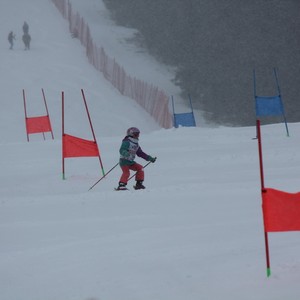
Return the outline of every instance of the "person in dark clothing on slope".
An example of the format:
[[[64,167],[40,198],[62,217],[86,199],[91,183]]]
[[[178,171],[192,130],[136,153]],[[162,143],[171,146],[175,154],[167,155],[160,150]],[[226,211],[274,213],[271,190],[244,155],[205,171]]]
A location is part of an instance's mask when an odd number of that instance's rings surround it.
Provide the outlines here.
[[[140,157],[144,159],[153,163],[156,161],[156,157],[153,157],[145,153],[138,144],[140,131],[137,127],[130,127],[127,131],[127,135],[123,140],[119,151],[120,157],[119,164],[122,170],[122,174],[119,181],[119,185],[117,190],[127,190],[126,186],[130,175],[130,169],[136,172],[135,178],[136,182],[135,189],[145,189],[145,186],[143,185],[144,177],[144,171],[142,165],[134,161],[136,156]]]
[[[8,36],[8,40],[10,44],[10,48],[8,48],[12,50],[13,49],[14,41],[16,38],[15,37],[15,33],[14,35],[13,31],[11,31]]]
[[[22,27],[23,31],[24,34],[28,34],[29,32],[29,26],[25,20]]]
[[[25,47],[25,50],[29,50],[30,48],[31,36],[27,33],[28,34],[23,34],[22,39],[24,43]]]

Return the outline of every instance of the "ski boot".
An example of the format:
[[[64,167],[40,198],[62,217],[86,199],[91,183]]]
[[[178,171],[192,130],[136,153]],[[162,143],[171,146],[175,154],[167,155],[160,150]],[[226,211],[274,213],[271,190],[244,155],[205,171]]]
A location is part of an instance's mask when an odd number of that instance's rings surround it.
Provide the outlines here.
[[[135,190],[144,189],[145,189],[145,186],[143,185],[143,181],[139,180],[136,182],[136,185],[134,187]]]
[[[119,186],[115,189],[119,191],[120,190],[128,190],[125,183],[121,182],[119,182]]]

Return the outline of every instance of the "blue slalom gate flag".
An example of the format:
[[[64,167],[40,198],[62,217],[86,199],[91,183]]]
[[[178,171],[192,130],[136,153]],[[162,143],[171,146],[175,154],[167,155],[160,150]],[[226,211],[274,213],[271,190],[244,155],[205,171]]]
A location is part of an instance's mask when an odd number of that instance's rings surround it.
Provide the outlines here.
[[[280,90],[276,69],[274,67],[274,75],[276,83],[278,93],[277,95],[269,96],[258,96],[256,93],[256,77],[255,70],[253,70],[254,93],[255,102],[256,118],[257,120],[261,117],[274,116],[282,116],[285,124],[287,135],[289,137],[289,133],[286,119],[284,109],[283,103]]]
[[[264,116],[279,116],[284,115],[284,110],[282,102],[281,97],[280,95],[276,96],[271,96],[267,97],[255,96],[256,114],[257,117]]]

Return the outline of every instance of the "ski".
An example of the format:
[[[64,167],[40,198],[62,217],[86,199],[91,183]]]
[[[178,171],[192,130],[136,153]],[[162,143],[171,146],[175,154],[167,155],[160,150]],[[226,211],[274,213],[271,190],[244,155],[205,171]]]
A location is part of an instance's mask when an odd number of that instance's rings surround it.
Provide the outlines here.
[[[129,191],[129,189],[127,188],[118,189],[120,188],[114,188],[115,191]]]
[[[129,191],[130,189],[129,190],[126,186],[125,188],[120,188],[122,189],[116,188],[113,189],[116,191]],[[133,189],[136,190],[142,190],[146,188],[142,188],[138,187],[138,189],[134,184]]]

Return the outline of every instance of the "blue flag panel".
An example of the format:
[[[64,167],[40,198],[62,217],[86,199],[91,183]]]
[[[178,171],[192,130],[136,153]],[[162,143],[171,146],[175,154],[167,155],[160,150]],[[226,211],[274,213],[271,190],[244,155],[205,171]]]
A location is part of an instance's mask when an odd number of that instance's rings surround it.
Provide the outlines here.
[[[189,127],[195,127],[196,125],[194,116],[193,112],[189,112],[191,113],[186,113],[174,114],[174,125],[176,128],[180,126]]]
[[[284,111],[283,106],[281,99],[282,98],[279,95],[277,96],[264,97],[258,96],[255,97],[256,103],[256,115],[259,116],[273,116],[284,115]]]

